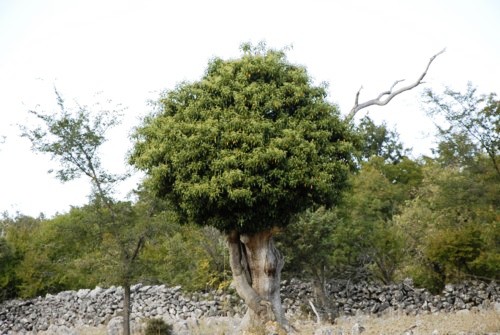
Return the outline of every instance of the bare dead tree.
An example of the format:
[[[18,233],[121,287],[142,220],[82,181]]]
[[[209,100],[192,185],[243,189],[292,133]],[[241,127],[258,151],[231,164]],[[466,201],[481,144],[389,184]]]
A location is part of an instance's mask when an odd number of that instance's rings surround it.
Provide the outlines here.
[[[349,113],[346,117],[346,121],[351,121],[359,110],[374,105],[383,106],[390,102],[394,97],[404,92],[412,89],[423,83],[422,79],[423,80],[427,73],[430,66],[437,56],[438,56],[446,51],[446,49],[444,49],[439,52],[431,57],[423,73],[419,77],[416,81],[409,85],[400,88],[396,90],[394,90],[396,86],[405,79],[395,81],[389,90],[382,92],[375,98],[359,104],[359,96],[361,91],[363,87],[361,86],[357,93],[356,93],[354,105]]]

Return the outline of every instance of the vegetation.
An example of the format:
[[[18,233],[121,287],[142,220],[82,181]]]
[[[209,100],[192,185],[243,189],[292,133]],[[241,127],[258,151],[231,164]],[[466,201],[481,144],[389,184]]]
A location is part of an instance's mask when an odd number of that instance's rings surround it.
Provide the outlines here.
[[[167,324],[164,320],[156,318],[154,319],[149,319],[146,324],[145,335],[172,335],[173,333],[173,326],[169,324]]]
[[[98,150],[106,140],[107,131],[119,122],[119,110],[110,111],[101,109],[94,110],[80,105],[74,110],[68,109],[60,93],[55,91],[59,112],[51,113],[31,111],[41,122],[41,126],[30,129],[23,126],[23,136],[30,140],[34,151],[49,154],[60,163],[55,176],[63,182],[75,179],[83,175],[88,178],[92,186],[91,201],[87,208],[87,214],[91,216],[87,223],[94,226],[89,236],[81,235],[81,225],[66,225],[69,235],[73,237],[72,245],[79,245],[79,238],[91,237],[83,245],[83,249],[77,247],[70,251],[79,253],[80,268],[91,268],[108,281],[120,283],[124,288],[124,335],[130,335],[129,317],[130,311],[130,287],[135,274],[140,272],[139,256],[147,238],[153,234],[155,226],[150,223],[155,222],[150,217],[150,207],[157,204],[153,201],[144,203],[145,196],[134,206],[129,202],[117,202],[112,197],[114,187],[127,177],[109,173],[102,166]],[[65,235],[54,238],[54,248],[49,249],[49,254],[42,253],[43,259],[35,258],[37,262],[41,261],[40,267],[46,280],[55,281],[53,285],[59,285],[58,276],[54,276],[52,272],[63,272],[65,265],[64,258],[71,255],[65,254],[66,248],[58,248],[63,244],[58,242]],[[28,263],[23,273],[38,271],[34,264]],[[55,234],[67,233],[62,229],[58,229]],[[51,226],[45,226],[50,237]],[[37,278],[38,283],[46,282],[41,278]],[[89,233],[88,227],[84,227],[84,233]],[[45,243],[40,248],[45,249]],[[63,262],[56,262],[62,258]],[[99,271],[94,270],[99,266]],[[47,268],[52,269],[47,273]],[[45,239],[41,237],[37,241]]]
[[[238,290],[257,317],[280,319],[280,306],[269,300],[279,286],[281,268],[285,277],[296,277],[313,281],[319,309],[333,314],[324,293],[329,279],[374,280],[389,283],[411,276],[416,284],[438,292],[447,283],[469,278],[500,280],[500,176],[498,163],[500,123],[500,104],[495,94],[479,95],[471,84],[464,93],[447,89],[441,94],[426,90],[424,98],[429,115],[436,119],[438,141],[431,157],[411,158],[411,150],[401,144],[397,132],[364,117],[355,125],[340,119],[338,109],[327,101],[324,87],[314,86],[303,67],[288,63],[284,52],[245,45],[241,58],[230,60],[213,59],[199,82],[184,83],[162,95],[154,112],[136,129],[130,162],[148,174],[132,201],[117,201],[112,190],[126,177],[107,172],[99,161],[99,147],[105,142],[107,131],[120,119],[115,112],[79,106],[76,110],[68,110],[59,92],[55,92],[60,111],[50,114],[33,111],[41,126],[22,130],[37,152],[48,153],[58,162],[54,175],[63,182],[86,175],[93,188],[88,204],[50,218],[4,214],[0,220],[0,300],[103,285],[122,285],[126,290],[134,282],[163,283],[193,290],[228,288],[232,271]],[[276,247],[285,252],[285,260]],[[263,250],[264,260],[257,257]]]

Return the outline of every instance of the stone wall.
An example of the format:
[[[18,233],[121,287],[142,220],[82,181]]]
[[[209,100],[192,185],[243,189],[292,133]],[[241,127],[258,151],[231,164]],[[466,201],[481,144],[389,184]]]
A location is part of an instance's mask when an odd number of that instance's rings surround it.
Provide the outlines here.
[[[417,289],[408,281],[397,285],[383,286],[372,284],[361,284],[351,285],[345,282],[336,282],[328,285],[329,299],[340,314],[351,315],[356,313],[379,314],[391,311],[398,311],[408,314],[447,312],[487,308],[500,303],[500,287],[495,283],[469,282],[458,285],[447,285],[440,295],[433,295],[423,289]],[[85,326],[97,326],[107,324],[122,313],[123,290],[119,287],[101,288],[97,286],[94,290],[84,289],[77,291],[68,291],[24,301],[12,300],[0,304],[0,334],[22,334],[46,331],[52,327],[71,328]],[[203,293],[194,293],[182,292],[181,287],[147,286],[139,284],[132,287],[132,310],[131,319],[137,324],[143,319],[159,317],[175,321],[210,317],[240,317],[246,312],[246,307],[236,295],[218,291]],[[308,301],[313,300],[311,285],[295,280],[282,282],[282,294],[283,306],[288,317],[295,317],[313,314]]]

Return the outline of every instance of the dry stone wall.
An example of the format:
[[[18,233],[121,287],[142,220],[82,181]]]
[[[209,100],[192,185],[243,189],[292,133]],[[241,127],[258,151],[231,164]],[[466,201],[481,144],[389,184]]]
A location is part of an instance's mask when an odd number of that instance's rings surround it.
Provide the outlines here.
[[[352,285],[346,282],[336,282],[328,285],[329,294],[328,298],[340,314],[351,315],[358,313],[379,314],[391,311],[398,311],[409,314],[445,312],[491,308],[500,305],[500,288],[495,282],[487,283],[474,281],[455,285],[447,285],[440,295],[433,295],[423,289],[416,288],[407,280],[401,284],[385,286],[364,283]],[[115,286],[108,288],[83,289],[78,291],[68,291],[24,301],[12,300],[0,304],[0,334],[27,334],[56,329],[69,329],[85,326],[97,326],[107,324],[122,313],[123,289]],[[190,319],[197,319],[209,317],[240,317],[245,313],[246,307],[237,295],[220,291],[190,293],[182,291],[181,287],[151,286],[138,284],[132,287],[132,311],[131,318],[135,324],[139,324],[141,320],[160,317],[175,322]],[[288,317],[302,316],[313,313],[309,307],[309,300],[313,300],[312,289],[309,284],[295,280],[282,282],[282,294],[283,306]]]

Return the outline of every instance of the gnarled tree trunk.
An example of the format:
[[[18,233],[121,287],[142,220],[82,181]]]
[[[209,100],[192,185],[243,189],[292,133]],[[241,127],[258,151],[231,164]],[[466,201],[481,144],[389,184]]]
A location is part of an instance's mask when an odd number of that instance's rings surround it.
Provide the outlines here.
[[[242,323],[243,329],[262,325],[269,321],[277,321],[285,330],[288,326],[282,310],[280,294],[280,275],[284,264],[284,260],[281,254],[276,248],[272,236],[272,229],[254,234],[241,234],[236,231],[232,231],[228,236],[228,243],[230,255],[230,264],[233,275],[233,282],[238,293],[244,300],[248,307],[247,313],[244,317]]]

